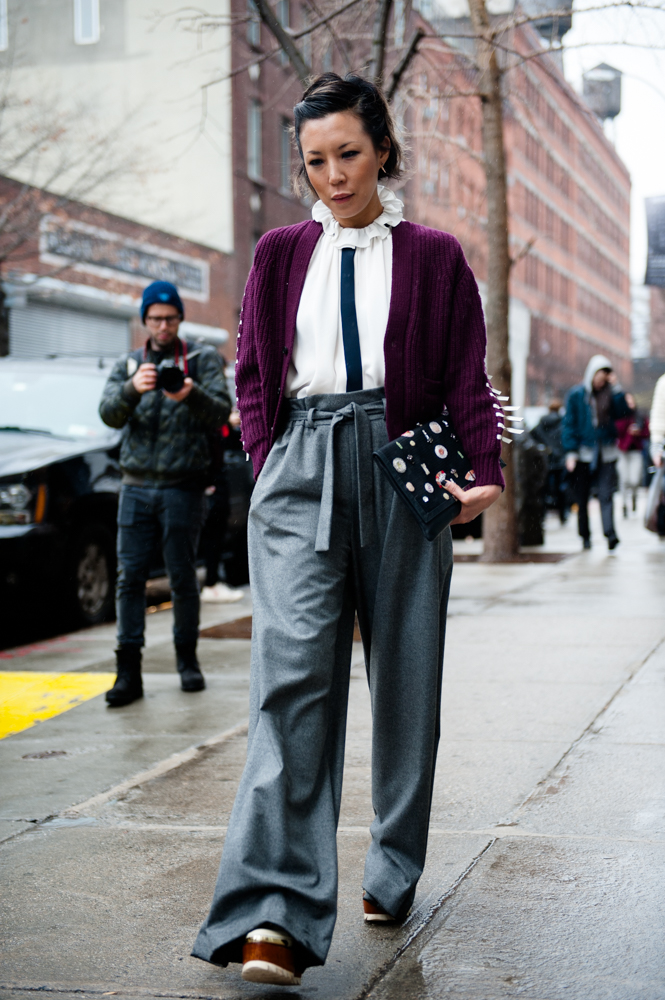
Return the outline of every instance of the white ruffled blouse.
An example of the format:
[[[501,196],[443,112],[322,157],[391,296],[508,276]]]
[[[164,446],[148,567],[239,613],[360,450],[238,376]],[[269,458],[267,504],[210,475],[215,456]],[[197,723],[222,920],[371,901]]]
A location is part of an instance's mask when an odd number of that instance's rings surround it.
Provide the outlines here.
[[[363,370],[363,389],[382,387],[385,379],[384,340],[390,304],[392,277],[392,229],[403,220],[403,204],[390,189],[378,186],[383,212],[373,223],[362,229],[346,228],[339,225],[328,208],[320,200],[313,206],[312,217],[323,225],[323,231],[311,258],[297,314],[295,343],[286,383],[286,395],[300,398],[321,393],[344,393],[347,389],[340,306],[341,248],[354,246],[355,300]]]

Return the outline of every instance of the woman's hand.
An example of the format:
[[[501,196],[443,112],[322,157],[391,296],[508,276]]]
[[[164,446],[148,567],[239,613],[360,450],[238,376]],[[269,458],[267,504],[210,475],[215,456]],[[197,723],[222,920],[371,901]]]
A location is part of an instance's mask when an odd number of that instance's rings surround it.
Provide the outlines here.
[[[501,493],[501,487],[497,485],[491,485],[475,487],[465,490],[452,481],[445,482],[445,488],[453,497],[461,502],[462,506],[461,513],[450,523],[455,524],[468,523],[478,516],[481,512],[488,508],[497,500]]]

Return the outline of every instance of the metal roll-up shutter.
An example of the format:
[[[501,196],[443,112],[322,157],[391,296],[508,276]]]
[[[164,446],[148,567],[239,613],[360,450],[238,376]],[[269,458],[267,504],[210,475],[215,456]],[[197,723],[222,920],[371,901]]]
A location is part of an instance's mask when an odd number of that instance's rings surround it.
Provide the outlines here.
[[[29,303],[25,307],[11,308],[9,317],[10,355],[19,358],[42,358],[52,356],[75,356],[110,357],[119,355],[128,350],[130,343],[129,323],[126,319],[75,310],[51,305]]]

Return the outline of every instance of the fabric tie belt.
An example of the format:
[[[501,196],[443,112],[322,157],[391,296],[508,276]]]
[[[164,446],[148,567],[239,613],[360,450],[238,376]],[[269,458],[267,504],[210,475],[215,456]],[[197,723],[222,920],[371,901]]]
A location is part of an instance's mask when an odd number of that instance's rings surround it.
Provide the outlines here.
[[[314,407],[307,410],[293,409],[289,415],[289,421],[305,421],[307,427],[314,428],[317,423],[330,423],[326,449],[320,511],[315,544],[315,552],[329,552],[334,498],[334,480],[335,428],[345,420],[353,420],[355,431],[359,527],[361,548],[370,544],[374,537],[374,517],[373,464],[371,459],[371,438],[370,415],[385,415],[385,399],[360,405],[354,401],[335,411],[325,411]]]

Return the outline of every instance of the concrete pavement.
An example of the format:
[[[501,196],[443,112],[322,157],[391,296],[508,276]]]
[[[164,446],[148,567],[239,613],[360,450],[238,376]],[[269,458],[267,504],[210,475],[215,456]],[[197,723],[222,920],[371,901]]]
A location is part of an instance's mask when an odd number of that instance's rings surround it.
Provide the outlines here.
[[[369,793],[369,709],[360,648],[354,654],[340,838],[340,914],[328,964],[306,973],[301,989],[284,991],[243,985],[236,967],[219,970],[188,957],[191,943],[209,903],[229,813],[244,760],[249,643],[242,640],[203,640],[202,657],[211,684],[204,695],[182,696],[172,671],[168,611],[152,616],[145,700],[122,711],[106,712],[100,697],[0,742],[4,843],[0,848],[4,900],[3,989],[16,997],[47,989],[65,994],[232,998],[291,995],[307,998],[528,998],[532,1000],[659,1000],[664,997],[665,769],[665,547],[636,520],[618,523],[623,545],[608,555],[594,515],[596,545],[582,555],[572,528],[550,527],[547,548],[576,553],[562,563],[490,567],[466,562],[455,567],[444,678],[442,729],[428,861],[411,917],[400,929],[363,927],[360,900],[363,860],[372,814]],[[22,669],[108,669],[112,630],[104,629],[71,637],[55,651],[32,651],[20,657]],[[249,601],[206,611],[205,625],[249,614]],[[38,750],[65,750],[63,757],[23,759]],[[16,657],[0,661],[3,668],[17,670]]]

